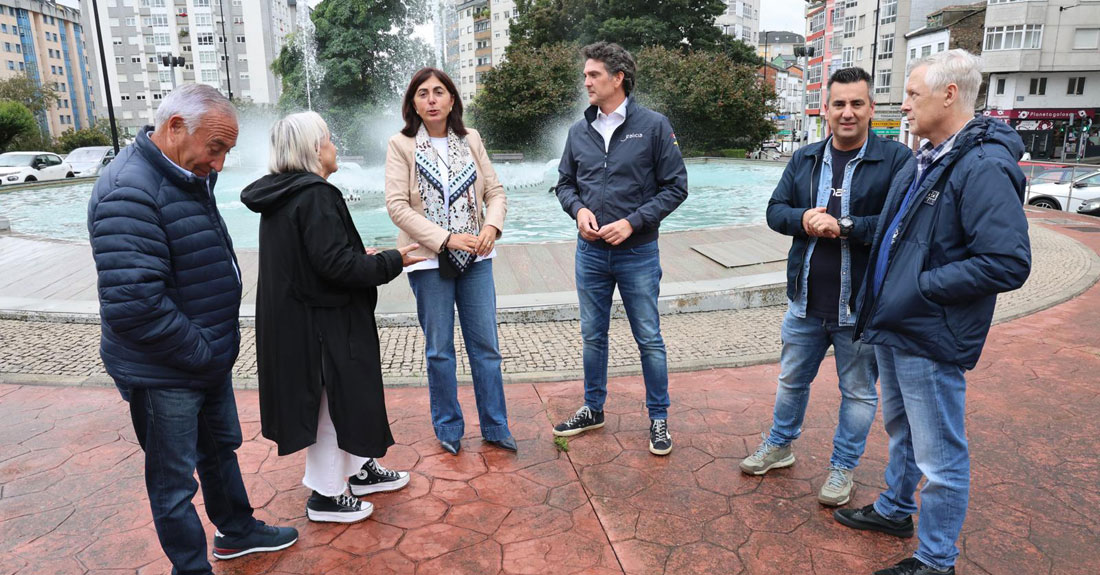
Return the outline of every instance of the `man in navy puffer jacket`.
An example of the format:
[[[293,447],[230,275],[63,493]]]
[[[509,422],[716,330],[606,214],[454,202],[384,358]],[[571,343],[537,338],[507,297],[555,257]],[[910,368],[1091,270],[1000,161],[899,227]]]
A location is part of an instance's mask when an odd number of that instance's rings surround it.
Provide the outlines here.
[[[883,420],[890,438],[885,490],[873,504],[857,510],[839,509],[833,517],[846,526],[910,538],[914,532],[912,514],[917,512],[914,494],[922,475],[928,478],[921,492],[919,544],[913,556],[875,575],[954,575],[958,538],[967,512],[969,488],[969,456],[965,430],[965,370],[975,367],[989,330],[998,293],[1019,288],[1029,275],[1031,258],[1026,219],[1023,210],[1024,178],[1017,164],[1025,147],[1017,133],[1001,121],[972,115],[981,77],[979,59],[957,48],[912,63],[903,106],[913,133],[927,140],[914,163],[903,169],[894,183],[879,220],[855,333],[866,343],[875,344],[879,369]]]
[[[128,402],[136,435],[146,455],[146,484],[155,525],[162,546],[177,574],[212,574],[203,527],[191,501],[198,486],[193,476],[197,468],[208,515],[216,528],[214,557],[226,559],[258,551],[271,551],[288,547],[298,539],[295,529],[268,526],[254,519],[234,450],[243,442],[231,382],[231,370],[239,350],[240,274],[228,233],[215,204],[213,188],[227,152],[235,145],[238,129],[234,106],[214,88],[193,83],[176,89],[162,101],[157,112],[155,132],[147,128],[98,177],[88,206],[88,228],[97,270],[101,321],[101,354],[105,367]]]

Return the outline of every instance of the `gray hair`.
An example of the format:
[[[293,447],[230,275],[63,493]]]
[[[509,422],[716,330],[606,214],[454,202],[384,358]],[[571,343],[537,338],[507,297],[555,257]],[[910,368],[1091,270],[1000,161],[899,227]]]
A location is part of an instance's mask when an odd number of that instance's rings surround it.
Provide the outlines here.
[[[181,116],[189,134],[194,133],[203,118],[210,113],[221,114],[236,120],[237,114],[235,107],[219,90],[205,84],[191,83],[176,88],[161,101],[155,116],[155,130],[159,132],[167,123],[172,116]]]
[[[317,112],[308,111],[289,115],[273,124],[270,135],[269,172],[275,174],[291,172],[304,172],[321,173],[320,148],[324,139],[329,137],[329,131],[326,123]]]
[[[601,41],[584,47],[581,55],[587,60],[595,60],[603,63],[610,76],[614,76],[620,72],[624,74],[622,86],[628,97],[634,88],[636,73],[636,64],[632,55],[620,45]]]
[[[910,63],[908,73],[923,65],[927,67],[924,79],[929,88],[933,90],[944,90],[949,84],[955,84],[958,89],[958,100],[972,110],[975,104],[982,79],[980,58],[962,49],[953,49],[921,58]]]

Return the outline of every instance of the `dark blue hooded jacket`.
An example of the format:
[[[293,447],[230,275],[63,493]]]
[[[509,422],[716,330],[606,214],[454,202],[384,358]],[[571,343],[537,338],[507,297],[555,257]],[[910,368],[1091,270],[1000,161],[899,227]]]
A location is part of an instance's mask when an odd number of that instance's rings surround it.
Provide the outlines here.
[[[930,168],[904,214],[889,257],[879,295],[873,293],[876,261],[882,245],[884,231],[895,216],[916,174],[916,161],[910,162],[896,177],[878,223],[865,282],[856,333],[864,342],[893,347],[912,354],[972,369],[976,365],[988,334],[998,293],[1019,289],[1029,276],[1031,259],[1027,220],[1022,208],[1025,189],[1023,175],[1017,164],[1025,148],[1017,132],[1001,121],[978,116],[959,133],[950,151]]]
[[[186,175],[173,165],[149,139],[146,127],[138,135],[136,140],[102,171],[94,187],[88,209],[88,229],[97,270],[102,334],[100,352],[106,369],[127,399],[129,388],[200,388],[224,383],[238,355],[240,336],[238,322],[241,286],[231,241],[205,180]],[[210,173],[209,189],[213,188],[217,173]]]

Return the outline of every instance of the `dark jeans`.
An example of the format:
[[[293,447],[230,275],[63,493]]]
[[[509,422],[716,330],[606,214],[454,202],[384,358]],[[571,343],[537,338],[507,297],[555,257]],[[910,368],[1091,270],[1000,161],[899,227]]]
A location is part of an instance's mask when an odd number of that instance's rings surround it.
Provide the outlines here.
[[[184,575],[213,573],[207,557],[206,535],[192,501],[199,485],[193,477],[198,469],[207,516],[222,534],[244,537],[250,534],[256,524],[243,482],[235,451],[243,442],[231,382],[228,376],[224,384],[208,389],[132,389],[130,400],[131,415],[137,437],[146,454],[145,473],[146,485],[158,538],[165,553],[173,565],[173,573]]]

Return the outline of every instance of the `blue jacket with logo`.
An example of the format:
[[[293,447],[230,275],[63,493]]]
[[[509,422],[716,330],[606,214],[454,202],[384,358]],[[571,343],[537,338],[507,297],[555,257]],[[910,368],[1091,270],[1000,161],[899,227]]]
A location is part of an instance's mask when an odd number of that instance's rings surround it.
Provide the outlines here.
[[[631,97],[628,101],[625,122],[616,129],[606,152],[603,136],[590,125],[596,118],[597,106],[590,106],[585,113],[585,118],[571,126],[560,162],[557,196],[564,210],[575,219],[581,207],[593,211],[600,226],[625,218],[633,228],[633,234],[621,244],[613,247],[602,240],[591,243],[603,249],[626,249],[656,240],[661,220],[677,208],[687,197],[687,173],[676,137],[666,116],[637,105]]]
[[[894,175],[914,159],[911,151],[902,144],[881,137],[871,131],[859,157],[851,161],[853,172],[846,181],[849,190],[848,213],[855,225],[842,249],[848,250],[847,265],[843,271],[842,297],[847,297],[845,313],[841,314],[840,324],[850,326],[855,324],[849,310],[856,310],[858,292],[867,264],[874,232]],[[802,223],[804,213],[817,205],[820,184],[831,186],[832,176],[824,171],[838,168],[824,163],[828,139],[803,147],[793,154],[768,204],[766,215],[768,225],[777,232],[793,237],[787,260],[787,297],[801,317],[805,316],[809,251],[816,240],[805,233]]]
[[[998,293],[1020,288],[1029,275],[1031,259],[1027,220],[1022,208],[1025,190],[1023,175],[1017,164],[1025,148],[1017,132],[1001,121],[978,116],[962,129],[949,152],[930,167],[903,216],[889,255],[879,295],[873,293],[876,259],[885,239],[883,234],[898,211],[916,175],[915,161],[897,175],[877,226],[855,334],[865,342],[893,347],[915,355],[972,369],[976,365],[988,334]]]
[[[129,388],[200,388],[224,383],[238,355],[240,336],[238,324],[241,286],[231,240],[205,180],[186,175],[171,163],[151,141],[145,128],[139,133],[136,140],[102,171],[93,189],[87,212],[90,241],[97,270],[102,334],[100,352],[106,369],[127,399]],[[217,173],[210,174],[209,186],[212,191]]]

